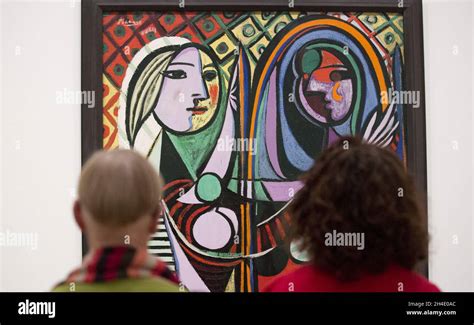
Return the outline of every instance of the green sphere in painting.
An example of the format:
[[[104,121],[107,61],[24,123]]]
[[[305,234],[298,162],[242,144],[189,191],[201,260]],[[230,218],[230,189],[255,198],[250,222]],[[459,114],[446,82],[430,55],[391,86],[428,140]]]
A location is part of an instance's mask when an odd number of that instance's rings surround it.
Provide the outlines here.
[[[198,181],[196,190],[198,197],[207,202],[212,202],[216,200],[220,197],[222,190],[220,181],[218,177],[214,174],[207,173],[201,176]]]

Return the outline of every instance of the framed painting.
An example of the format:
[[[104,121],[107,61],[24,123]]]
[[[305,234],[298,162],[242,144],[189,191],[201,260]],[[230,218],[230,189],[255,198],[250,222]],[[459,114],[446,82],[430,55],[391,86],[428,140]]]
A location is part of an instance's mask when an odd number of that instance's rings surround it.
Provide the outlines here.
[[[160,257],[174,270],[188,290],[216,292],[258,292],[276,276],[287,273],[308,259],[289,238],[292,220],[285,209],[301,186],[298,176],[317,162],[318,155],[334,140],[344,135],[358,134],[367,141],[393,149],[414,176],[419,190],[426,193],[426,160],[422,20],[421,0],[249,1],[127,1],[94,0],[82,2],[82,89],[95,93],[96,108],[82,107],[82,162],[98,149],[132,148],[146,156],[164,179],[163,215],[149,244],[150,252]],[[426,262],[420,269],[427,275]]]

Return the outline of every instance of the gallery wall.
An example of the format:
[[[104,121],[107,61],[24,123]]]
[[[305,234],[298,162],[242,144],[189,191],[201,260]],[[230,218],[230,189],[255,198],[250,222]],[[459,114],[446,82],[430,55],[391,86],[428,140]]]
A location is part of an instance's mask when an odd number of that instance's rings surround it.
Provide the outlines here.
[[[2,0],[0,4],[0,178],[0,233],[32,234],[37,236],[37,242],[23,247],[0,247],[0,291],[47,291],[72,268],[81,262],[81,236],[72,219],[71,209],[80,168],[80,103],[65,103],[68,95],[80,90],[80,1],[18,1]],[[473,1],[431,1],[424,1],[424,27],[427,113],[429,227],[432,237],[430,248],[430,278],[445,291],[474,291],[473,190],[473,89],[472,77],[473,9]]]
[[[424,1],[425,81],[426,89],[428,165],[428,189],[429,227],[432,238],[430,249],[430,278],[443,289],[449,291],[459,291],[474,290],[473,205],[474,198],[473,185],[473,156],[474,152],[473,119],[473,33],[473,1],[469,0],[437,1]]]
[[[37,233],[37,249],[32,245],[21,247],[1,247],[1,291],[47,291],[72,268],[81,261],[81,240],[80,233],[74,224],[71,213],[72,196],[80,168],[80,106],[76,104],[58,104],[57,92],[80,90],[80,3],[68,1],[1,1],[1,76],[2,83],[1,116],[1,231],[21,234]]]

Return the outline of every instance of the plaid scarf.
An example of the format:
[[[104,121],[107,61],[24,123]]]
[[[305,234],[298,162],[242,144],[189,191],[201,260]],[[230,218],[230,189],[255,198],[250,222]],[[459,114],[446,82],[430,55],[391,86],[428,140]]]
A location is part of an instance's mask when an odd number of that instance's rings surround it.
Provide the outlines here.
[[[174,273],[168,268],[166,264],[148,253],[146,249],[139,249],[129,246],[118,246],[116,247],[105,247],[92,251],[86,255],[81,266],[77,269],[71,272],[67,278],[63,283],[91,283],[106,282],[120,279],[133,278],[161,277],[177,284],[180,283]]]

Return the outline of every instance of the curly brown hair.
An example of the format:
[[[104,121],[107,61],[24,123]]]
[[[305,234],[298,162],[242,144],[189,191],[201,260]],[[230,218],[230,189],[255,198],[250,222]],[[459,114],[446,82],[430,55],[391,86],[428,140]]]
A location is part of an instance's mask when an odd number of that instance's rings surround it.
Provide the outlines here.
[[[427,257],[428,236],[426,226],[426,215],[419,201],[412,178],[408,174],[400,158],[390,150],[365,143],[358,137],[343,137],[323,152],[314,165],[302,178],[304,186],[296,195],[288,210],[293,220],[293,238],[299,240],[300,248],[307,252],[316,266],[335,275],[338,279],[344,281],[357,279],[364,273],[379,273],[384,271],[388,265],[394,263],[412,270],[417,262]],[[361,250],[354,246],[326,246],[327,234],[335,232],[346,234],[351,233],[364,234],[364,249]]]

